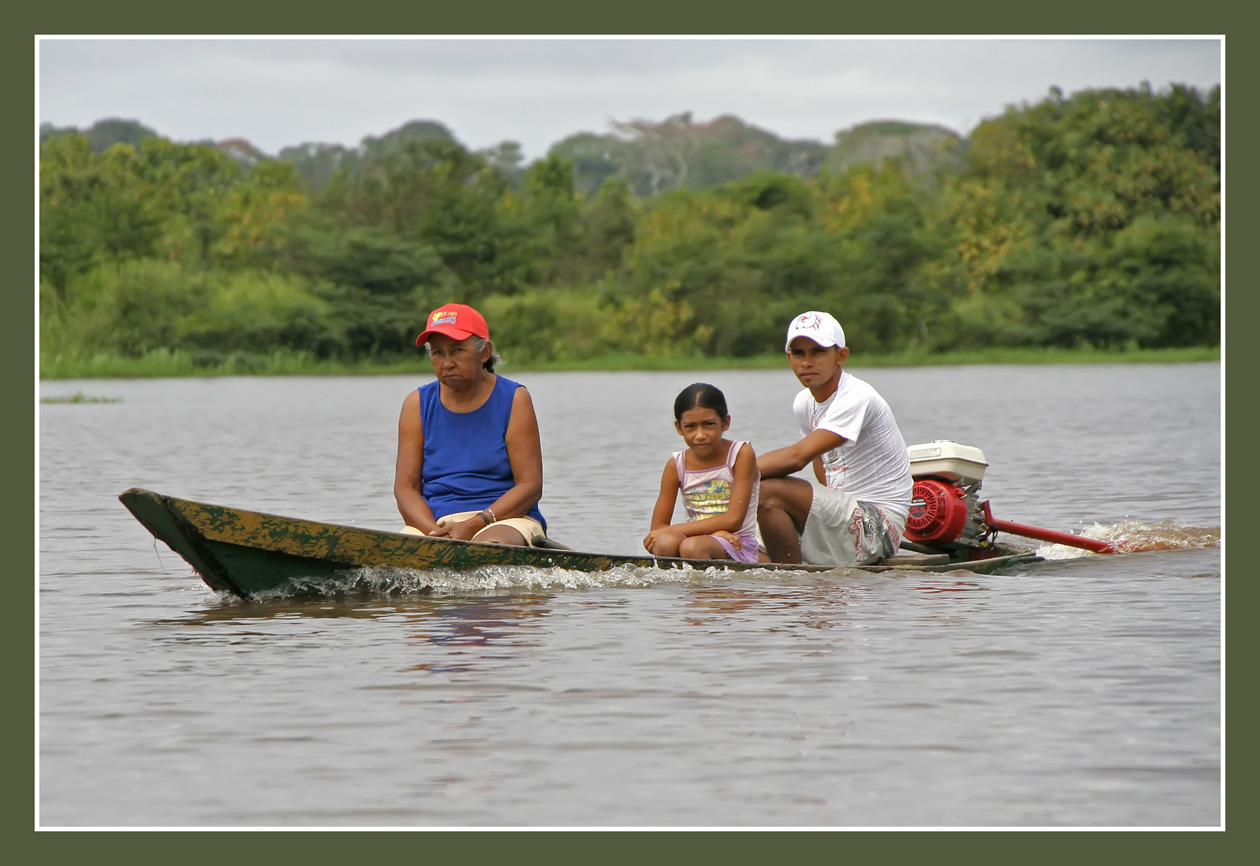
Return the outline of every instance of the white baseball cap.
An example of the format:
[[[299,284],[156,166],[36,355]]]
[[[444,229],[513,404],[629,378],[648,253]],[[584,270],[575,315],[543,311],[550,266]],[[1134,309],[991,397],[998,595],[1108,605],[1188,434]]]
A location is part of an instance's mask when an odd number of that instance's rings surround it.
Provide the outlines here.
[[[844,331],[838,321],[827,312],[809,311],[795,317],[788,328],[785,346],[785,351],[790,351],[792,341],[798,337],[805,337],[824,347],[845,347]]]

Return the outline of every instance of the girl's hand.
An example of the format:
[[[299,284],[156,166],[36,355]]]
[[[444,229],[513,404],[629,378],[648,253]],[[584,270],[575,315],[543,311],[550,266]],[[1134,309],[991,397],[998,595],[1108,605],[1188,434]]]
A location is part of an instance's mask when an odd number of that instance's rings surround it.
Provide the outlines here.
[[[710,534],[716,538],[720,538],[725,540],[734,546],[737,550],[741,549],[743,542],[741,537],[731,532],[723,530],[719,530]]]
[[[670,531],[669,526],[653,530],[644,538],[643,543],[646,550],[650,553],[656,553],[655,549],[662,535]]]
[[[657,532],[652,530],[643,540],[643,547],[650,553],[654,552],[653,548],[654,548],[656,542]]]

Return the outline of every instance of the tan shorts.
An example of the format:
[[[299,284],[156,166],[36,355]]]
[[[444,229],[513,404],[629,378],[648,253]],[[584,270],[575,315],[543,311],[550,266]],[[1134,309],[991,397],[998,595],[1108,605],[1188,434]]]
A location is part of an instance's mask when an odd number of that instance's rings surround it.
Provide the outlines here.
[[[904,527],[893,516],[869,503],[860,502],[851,495],[830,488],[815,486],[813,500],[801,537],[802,560],[807,563],[839,566],[873,564],[897,552]]]
[[[528,516],[504,518],[480,530],[474,535],[472,540],[476,540],[481,535],[493,526],[508,526],[518,531],[530,546],[537,546],[533,540],[537,538],[546,539],[545,531],[539,522]],[[438,527],[443,527],[466,520],[480,513],[479,511],[468,511],[445,515],[437,520]],[[407,526],[400,531],[410,534],[424,534],[418,528]]]

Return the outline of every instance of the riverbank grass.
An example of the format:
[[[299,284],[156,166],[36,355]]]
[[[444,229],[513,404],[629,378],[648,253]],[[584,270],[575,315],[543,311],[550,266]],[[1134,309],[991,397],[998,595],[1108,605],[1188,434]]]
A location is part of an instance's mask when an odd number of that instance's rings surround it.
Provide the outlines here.
[[[276,352],[266,355],[237,355],[212,363],[202,363],[188,352],[156,350],[136,359],[102,354],[83,358],[40,358],[40,380],[135,378],[203,377],[254,375],[276,376],[287,375],[405,375],[427,370],[428,365],[421,349],[414,356],[372,361],[346,362],[317,359],[306,353]],[[882,355],[853,354],[846,366],[855,368],[978,365],[1162,363],[1220,362],[1220,347],[1193,347],[1173,349],[1106,349],[1002,348],[943,353],[912,351]],[[658,371],[780,368],[785,362],[782,352],[739,358],[682,355],[649,356],[625,353],[615,353],[579,360],[514,364],[507,352],[503,366],[515,372],[556,371]]]
[[[77,391],[72,394],[56,396],[49,396],[41,398],[40,402],[47,404],[69,404],[92,403],[121,403],[123,399],[117,398],[90,396],[85,394],[81,391]]]

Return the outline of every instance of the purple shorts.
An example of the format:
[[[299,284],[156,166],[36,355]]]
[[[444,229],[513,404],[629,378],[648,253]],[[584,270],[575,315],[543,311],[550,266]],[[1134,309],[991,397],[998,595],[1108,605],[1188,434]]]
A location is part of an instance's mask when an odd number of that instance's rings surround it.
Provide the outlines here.
[[[739,536],[743,546],[738,550],[725,538],[714,536],[731,560],[739,562],[754,563],[758,561],[758,543],[756,537]]]

